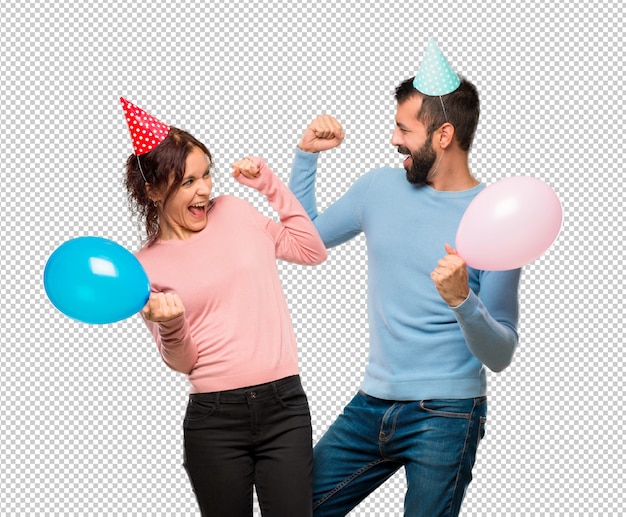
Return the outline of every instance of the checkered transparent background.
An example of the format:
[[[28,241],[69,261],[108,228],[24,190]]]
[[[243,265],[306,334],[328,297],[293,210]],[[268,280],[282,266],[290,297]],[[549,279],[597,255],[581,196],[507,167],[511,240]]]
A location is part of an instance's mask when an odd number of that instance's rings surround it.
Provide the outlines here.
[[[511,175],[533,175],[551,184],[564,204],[565,223],[557,242],[545,255],[525,269],[521,292],[521,344],[512,367],[489,378],[490,410],[488,427],[464,506],[463,516],[618,516],[624,511],[624,338],[620,336],[624,312],[623,179],[624,148],[623,23],[618,2],[398,2],[322,2],[307,4],[267,1],[199,2],[35,2],[29,0],[0,6],[1,247],[0,390],[0,514],[10,516],[187,516],[199,514],[182,464],[181,425],[187,390],[185,378],[165,368],[137,316],[112,325],[92,326],[74,322],[54,310],[43,292],[42,274],[46,259],[63,241],[82,235],[98,235],[137,250],[140,233],[128,214],[122,183],[122,167],[131,147],[118,99],[121,94],[162,120],[191,131],[212,149],[219,169],[218,190],[243,196],[271,215],[265,201],[228,178],[228,164],[245,154],[261,154],[286,182],[296,140],[313,116],[325,112],[339,117],[348,132],[344,145],[321,158],[318,194],[322,208],[334,201],[362,172],[379,165],[401,165],[390,140],[394,115],[393,88],[416,71],[428,36],[433,35],[455,68],[478,85],[484,110],[470,163],[477,176],[486,184]],[[315,268],[279,265],[300,346],[302,375],[311,402],[316,440],[358,388],[366,355],[367,337],[364,240],[359,238],[332,251],[326,264]],[[401,516],[404,474],[399,473],[359,506],[351,516]]]

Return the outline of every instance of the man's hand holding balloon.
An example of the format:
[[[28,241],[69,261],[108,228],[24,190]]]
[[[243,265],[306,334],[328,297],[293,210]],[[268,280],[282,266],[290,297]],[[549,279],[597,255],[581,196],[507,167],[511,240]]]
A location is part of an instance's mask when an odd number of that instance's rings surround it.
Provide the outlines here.
[[[447,255],[440,259],[436,267],[430,275],[439,293],[444,300],[450,307],[454,307],[458,306],[466,300],[469,293],[469,289],[467,268],[465,262],[450,245],[446,244],[445,248]]]

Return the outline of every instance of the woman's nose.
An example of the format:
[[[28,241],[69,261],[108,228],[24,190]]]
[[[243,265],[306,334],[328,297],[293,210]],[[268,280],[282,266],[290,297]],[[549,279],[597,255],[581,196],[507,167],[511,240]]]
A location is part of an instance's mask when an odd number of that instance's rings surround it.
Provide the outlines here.
[[[210,178],[206,178],[201,181],[199,187],[199,192],[203,193],[210,192],[212,188],[212,179]]]

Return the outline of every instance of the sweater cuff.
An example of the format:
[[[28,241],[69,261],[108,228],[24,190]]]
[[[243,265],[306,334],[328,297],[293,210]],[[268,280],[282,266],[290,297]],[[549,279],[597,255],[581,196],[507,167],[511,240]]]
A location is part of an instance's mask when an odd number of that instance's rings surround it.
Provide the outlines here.
[[[309,166],[316,167],[318,159],[320,152],[313,153],[307,152],[296,146],[295,156],[299,161],[304,162]]]
[[[470,289],[467,298],[460,304],[454,307],[450,307],[459,317],[464,318],[470,317],[475,311],[479,305],[479,300],[475,293]]]
[[[159,332],[162,338],[170,338],[180,333],[184,334],[186,323],[184,314],[170,320],[158,323],[159,327]]]

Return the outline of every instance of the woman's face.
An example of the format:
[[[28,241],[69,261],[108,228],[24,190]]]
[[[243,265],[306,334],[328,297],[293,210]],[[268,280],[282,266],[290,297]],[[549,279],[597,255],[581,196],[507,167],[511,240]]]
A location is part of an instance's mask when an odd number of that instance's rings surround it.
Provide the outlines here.
[[[210,174],[210,164],[208,158],[200,148],[194,147],[188,156],[186,160],[184,177],[180,186],[167,200],[163,206],[163,200],[158,196],[152,199],[160,203],[159,223],[160,229],[160,238],[164,240],[178,239],[182,240],[190,237],[204,229],[207,223],[207,215],[209,207],[209,199],[212,188],[212,180]]]

